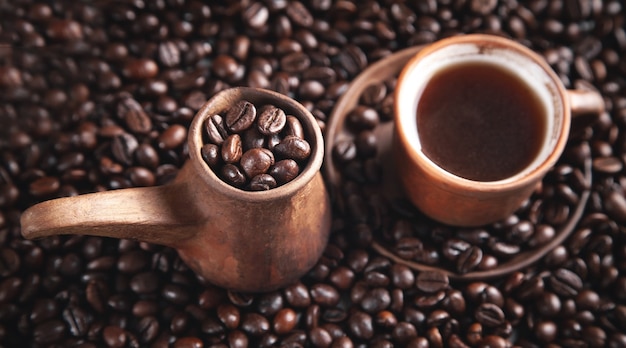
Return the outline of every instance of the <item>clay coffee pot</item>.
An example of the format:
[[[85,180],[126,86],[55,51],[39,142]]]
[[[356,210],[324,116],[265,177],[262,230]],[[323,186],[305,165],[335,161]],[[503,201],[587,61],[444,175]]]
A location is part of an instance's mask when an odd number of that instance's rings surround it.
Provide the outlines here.
[[[200,276],[211,283],[236,291],[253,292],[273,290],[294,282],[314,266],[326,246],[331,222],[331,205],[320,171],[324,147],[322,135],[316,120],[302,105],[288,97],[268,90],[241,87],[224,90],[207,101],[195,116],[188,133],[189,158],[172,182],[161,186],[122,189],[51,200],[32,206],[23,213],[21,219],[22,236],[29,239],[66,234],[90,235],[138,240],[175,248],[183,261]],[[221,180],[205,162],[201,155],[205,119],[215,114],[221,113],[240,100],[246,100],[256,105],[272,104],[299,119],[311,148],[311,154],[306,165],[297,177],[283,185],[266,191],[246,191],[232,186]]]

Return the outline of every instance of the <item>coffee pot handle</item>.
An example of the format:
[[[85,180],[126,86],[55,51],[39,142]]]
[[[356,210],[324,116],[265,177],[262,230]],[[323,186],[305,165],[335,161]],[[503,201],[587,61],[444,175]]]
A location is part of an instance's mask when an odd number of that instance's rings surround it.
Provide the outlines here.
[[[25,238],[30,239],[66,234],[85,235],[131,239],[169,246],[175,246],[194,236],[198,220],[195,215],[196,209],[185,201],[184,195],[178,182],[161,186],[123,189],[55,199],[37,204],[25,210],[21,216],[21,233]]]
[[[573,116],[594,114],[598,115],[605,111],[605,106],[604,99],[597,91],[577,89],[575,90],[567,90],[568,93],[571,111]]]

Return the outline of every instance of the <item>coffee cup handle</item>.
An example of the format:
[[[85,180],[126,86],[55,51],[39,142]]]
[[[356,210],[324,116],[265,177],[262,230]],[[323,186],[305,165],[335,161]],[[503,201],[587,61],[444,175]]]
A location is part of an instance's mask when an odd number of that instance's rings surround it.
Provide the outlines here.
[[[585,90],[578,89],[574,90],[567,90],[572,116],[596,114],[598,115],[605,111],[605,103],[603,97],[598,92],[591,90]]]
[[[74,235],[87,235],[131,239],[174,247],[193,236],[195,232],[193,225],[197,223],[194,208],[183,202],[180,184],[172,183],[165,185],[152,187],[132,188],[87,194],[71,197],[65,197],[39,203],[25,210],[21,216],[21,232],[24,238],[30,239],[69,234]]]

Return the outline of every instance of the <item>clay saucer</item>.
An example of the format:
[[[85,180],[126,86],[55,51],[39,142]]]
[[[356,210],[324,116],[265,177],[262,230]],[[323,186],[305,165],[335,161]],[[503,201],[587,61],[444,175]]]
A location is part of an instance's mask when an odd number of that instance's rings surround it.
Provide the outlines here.
[[[390,55],[371,65],[356,78],[335,105],[326,127],[325,140],[326,138],[323,173],[332,195],[339,194],[344,179],[340,168],[334,160],[333,151],[335,144],[342,141],[355,139],[356,135],[348,125],[347,116],[352,109],[360,103],[361,95],[369,86],[385,82],[397,77],[407,61],[424,46],[414,46]],[[569,211],[566,221],[554,227],[556,232],[552,239],[538,247],[524,249],[493,268],[482,270],[474,270],[464,273],[438,265],[427,264],[404,258],[395,253],[392,247],[379,236],[375,236],[371,246],[376,252],[395,261],[418,271],[440,271],[448,275],[451,279],[468,280],[479,280],[500,277],[515,271],[531,266],[565,240],[572,232],[583,214],[590,192],[587,188],[591,186],[591,159],[587,158],[581,168],[583,174],[586,188],[578,192],[579,200]],[[392,133],[394,125],[392,117],[387,117],[385,122],[381,122],[373,130],[378,140],[377,144],[376,159],[382,168],[382,183],[376,187],[377,193],[390,200],[402,199],[403,192],[396,177],[390,153]],[[437,222],[430,221],[429,224],[437,226]],[[445,228],[455,228],[441,224]]]

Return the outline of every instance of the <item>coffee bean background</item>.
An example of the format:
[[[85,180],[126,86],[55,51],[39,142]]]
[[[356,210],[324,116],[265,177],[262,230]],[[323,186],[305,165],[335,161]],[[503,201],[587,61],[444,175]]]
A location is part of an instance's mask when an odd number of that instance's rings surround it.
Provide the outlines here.
[[[626,38],[624,6],[619,0],[517,0],[321,1],[246,0],[237,2],[212,2],[173,0],[140,1],[46,2],[0,1],[0,345],[6,347],[242,347],[246,346],[327,347],[545,347],[626,347],[626,170]],[[133,241],[70,235],[28,242],[20,237],[19,216],[28,206],[52,198],[128,187],[158,185],[171,181],[187,157],[186,130],[193,115],[207,98],[229,86],[267,87],[293,97],[312,111],[323,130],[334,104],[356,76],[369,65],[400,49],[460,33],[491,33],[513,38],[542,54],[568,87],[597,89],[605,97],[607,111],[596,120],[580,118],[574,124],[572,162],[592,159],[593,178],[590,200],[574,234],[534,266],[495,280],[457,282],[439,274],[415,271],[373,252],[369,244],[380,232],[369,225],[373,201],[363,201],[360,182],[345,183],[347,210],[335,208],[332,239],[319,263],[296,284],[267,294],[242,294],[220,289],[195,276],[170,248]],[[371,133],[361,131],[358,142],[340,146],[342,156],[360,156],[374,148]],[[363,96],[367,103],[385,109],[393,107],[385,90],[394,86],[375,86]],[[390,113],[361,110],[365,117],[353,116],[354,127],[366,131]],[[559,202],[571,202],[577,193],[570,184],[544,187]],[[523,223],[516,226],[515,238],[550,237],[549,228],[529,233]],[[543,207],[537,213],[556,219],[563,213],[562,209]],[[362,173],[375,177],[379,168],[374,161],[365,161]],[[571,165],[555,169],[556,177],[571,177]],[[477,250],[463,251],[464,264],[471,265]],[[459,246],[450,245],[450,253],[460,252]],[[401,212],[412,207],[393,206]]]

